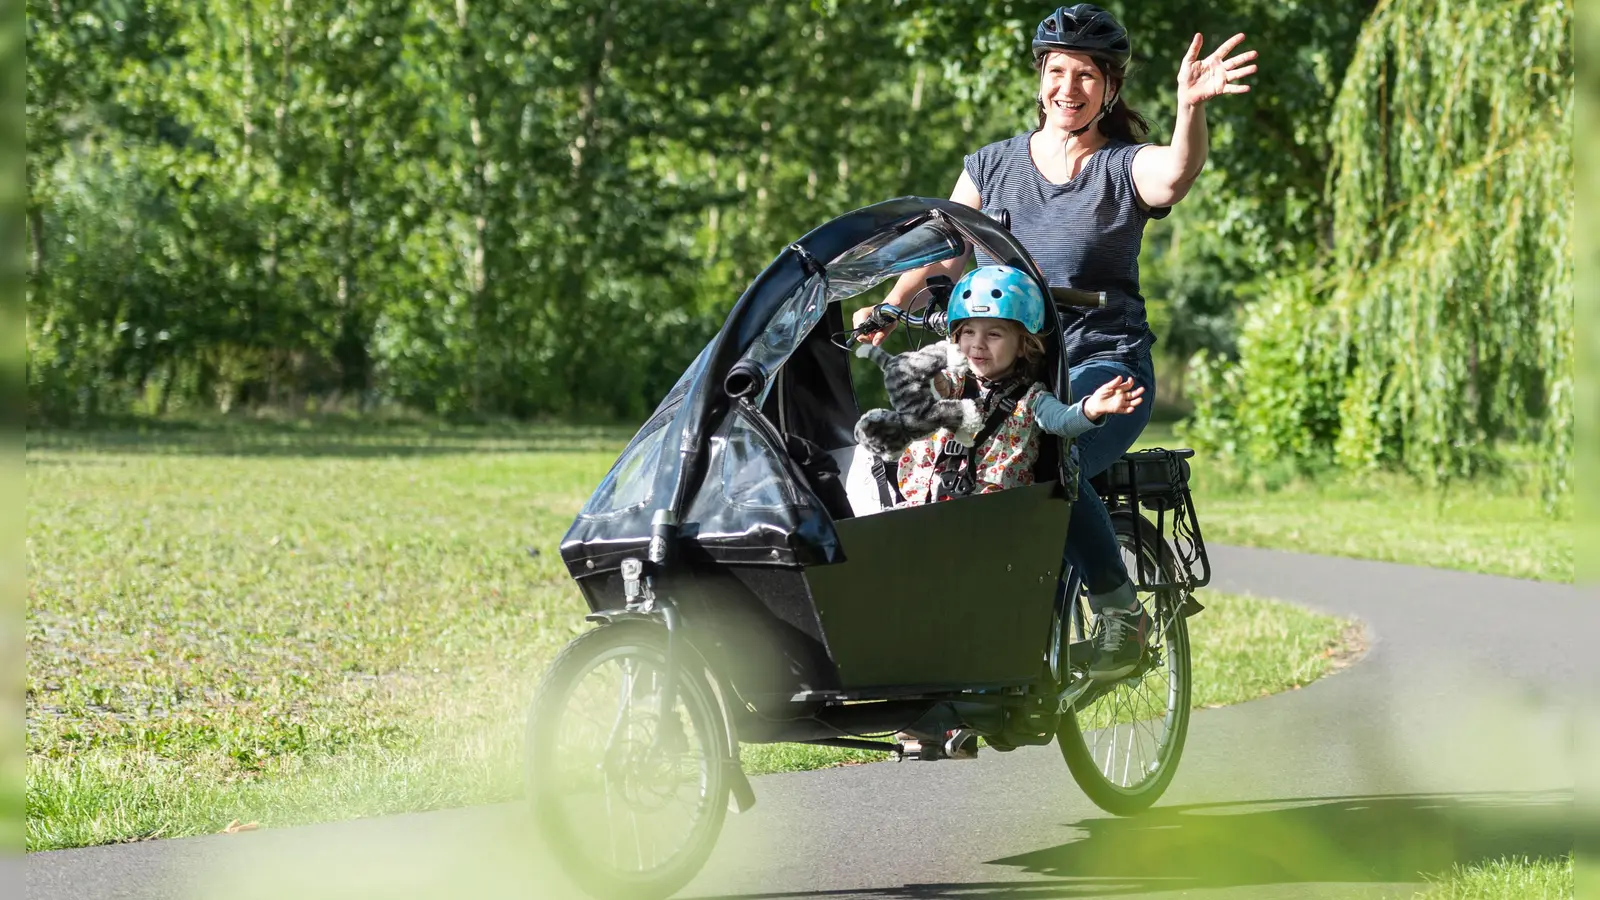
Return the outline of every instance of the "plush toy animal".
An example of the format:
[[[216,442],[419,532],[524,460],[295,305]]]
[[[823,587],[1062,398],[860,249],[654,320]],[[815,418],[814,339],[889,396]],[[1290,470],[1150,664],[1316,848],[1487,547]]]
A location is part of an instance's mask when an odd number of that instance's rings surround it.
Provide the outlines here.
[[[976,401],[944,398],[935,393],[932,381],[941,370],[951,369],[957,377],[964,377],[969,369],[966,359],[952,343],[940,342],[894,356],[871,344],[862,344],[855,350],[858,356],[871,360],[883,370],[888,395],[893,409],[871,409],[859,419],[854,431],[858,443],[882,459],[895,460],[911,442],[942,428],[954,431],[958,438],[971,442],[984,425]]]

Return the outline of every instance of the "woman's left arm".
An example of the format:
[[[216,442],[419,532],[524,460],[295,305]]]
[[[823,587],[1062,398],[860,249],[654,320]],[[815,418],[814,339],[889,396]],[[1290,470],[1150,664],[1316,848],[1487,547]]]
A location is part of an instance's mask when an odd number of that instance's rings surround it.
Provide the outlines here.
[[[1204,37],[1196,33],[1180,67],[1177,80],[1177,115],[1171,145],[1147,146],[1138,151],[1132,160],[1132,178],[1140,201],[1148,207],[1168,207],[1183,199],[1204,167],[1208,152],[1208,137],[1204,109],[1205,102],[1224,94],[1240,94],[1250,91],[1249,85],[1233,83],[1257,71],[1257,66],[1249,63],[1258,56],[1253,50],[1228,58],[1223,58],[1246,39],[1242,32],[1230,38],[1204,59],[1199,59]]]

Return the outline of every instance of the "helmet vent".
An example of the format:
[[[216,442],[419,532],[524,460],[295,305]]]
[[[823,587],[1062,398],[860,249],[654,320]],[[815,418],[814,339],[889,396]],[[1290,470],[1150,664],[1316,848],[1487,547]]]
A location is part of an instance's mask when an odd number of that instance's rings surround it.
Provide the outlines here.
[[[1003,296],[1003,292],[999,289],[993,289],[991,292],[991,296],[997,299],[1001,298]]]
[[[964,291],[962,295],[963,300],[970,299],[972,295],[972,291],[969,289]]]

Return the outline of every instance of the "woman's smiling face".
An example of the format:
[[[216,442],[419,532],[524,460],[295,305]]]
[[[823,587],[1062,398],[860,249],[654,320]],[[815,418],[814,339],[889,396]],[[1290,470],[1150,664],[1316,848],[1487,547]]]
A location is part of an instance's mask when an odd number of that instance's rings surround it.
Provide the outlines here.
[[[1049,52],[1041,67],[1039,96],[1044,106],[1047,123],[1063,130],[1071,131],[1087,126],[1100,111],[1106,94],[1107,80],[1094,61],[1084,53]]]

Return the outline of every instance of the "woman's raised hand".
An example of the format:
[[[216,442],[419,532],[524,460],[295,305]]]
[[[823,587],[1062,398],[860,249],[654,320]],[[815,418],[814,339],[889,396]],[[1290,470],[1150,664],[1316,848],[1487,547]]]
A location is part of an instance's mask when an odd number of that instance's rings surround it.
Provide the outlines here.
[[[1177,78],[1177,99],[1180,105],[1197,105],[1224,94],[1242,94],[1250,91],[1249,84],[1237,83],[1240,79],[1256,73],[1257,66],[1249,63],[1257,57],[1256,51],[1252,50],[1230,57],[1226,57],[1245,40],[1244,33],[1236,34],[1224,42],[1212,53],[1203,59],[1198,56],[1203,46],[1203,35],[1196,33],[1182,61]]]
[[[1084,400],[1084,414],[1094,421],[1098,421],[1106,415],[1131,413],[1141,405],[1144,389],[1131,377],[1119,376],[1102,385]]]

